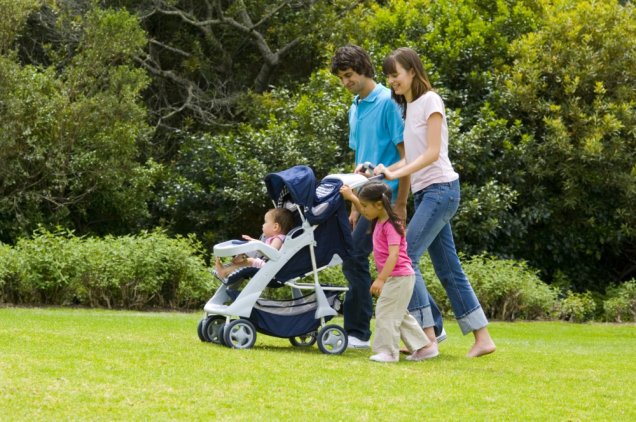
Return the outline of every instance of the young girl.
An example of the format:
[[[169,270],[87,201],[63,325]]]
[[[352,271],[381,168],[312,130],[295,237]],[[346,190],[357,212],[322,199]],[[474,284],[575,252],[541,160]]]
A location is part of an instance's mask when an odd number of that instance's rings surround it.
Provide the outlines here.
[[[372,223],[373,253],[377,268],[378,274],[370,289],[372,295],[378,296],[376,307],[376,327],[372,348],[375,353],[369,359],[379,362],[399,362],[399,343],[401,338],[411,353],[407,360],[417,361],[438,356],[437,344],[429,340],[415,319],[408,313],[407,306],[412,293],[415,280],[413,268],[406,252],[406,241],[401,221],[391,207],[392,192],[389,186],[380,182],[370,182],[361,188],[356,196],[348,185],[343,186],[340,191],[344,198],[350,201],[362,216]]]
[[[286,235],[294,226],[294,217],[291,211],[284,208],[274,208],[267,211],[264,217],[264,223],[262,227],[262,231],[265,238],[264,242],[276,249],[280,249],[285,239]],[[252,258],[242,254],[234,257],[229,265],[225,266],[222,263],[220,258],[216,257],[215,270],[218,276],[224,279],[239,269],[246,267],[250,267],[261,268],[265,262],[262,258]],[[242,238],[250,241],[259,240],[243,234]]]
[[[406,158],[388,168],[381,164],[374,169],[375,174],[383,173],[387,179],[391,180],[409,176],[414,199],[415,212],[407,227],[408,256],[416,264],[427,249],[435,271],[447,293],[455,316],[463,333],[473,332],[475,343],[466,356],[477,357],[494,352],[496,348],[486,326],[488,322],[480,304],[461,266],[455,247],[450,221],[458,209],[460,197],[459,176],[454,170],[448,156],[448,132],[444,104],[440,96],[433,91],[420,59],[416,52],[408,48],[399,48],[385,58],[383,66],[395,100],[402,106],[405,119],[404,141]],[[415,270],[415,288],[408,308],[416,316],[430,339],[434,338],[433,319],[427,290],[417,264]]]

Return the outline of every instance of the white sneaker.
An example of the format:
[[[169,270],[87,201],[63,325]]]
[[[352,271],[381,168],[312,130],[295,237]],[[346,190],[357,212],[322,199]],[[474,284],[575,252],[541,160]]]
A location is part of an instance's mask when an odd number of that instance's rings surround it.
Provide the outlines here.
[[[388,363],[394,363],[399,361],[399,357],[395,357],[389,354],[385,353],[380,353],[370,356],[370,360],[377,362]]]
[[[447,335],[445,330],[443,327],[442,331],[439,336],[436,337],[437,342],[440,343],[447,339]]]
[[[370,340],[364,341],[352,336],[348,336],[348,348],[361,349],[366,349],[370,348]]]

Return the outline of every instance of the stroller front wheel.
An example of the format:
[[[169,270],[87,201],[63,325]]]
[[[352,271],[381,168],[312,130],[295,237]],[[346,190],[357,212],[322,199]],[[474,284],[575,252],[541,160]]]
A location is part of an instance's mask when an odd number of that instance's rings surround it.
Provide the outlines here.
[[[211,342],[217,344],[222,344],[223,326],[226,320],[226,317],[219,315],[213,315],[201,320],[200,323],[199,335],[202,341]]]
[[[223,331],[223,335],[225,343],[228,347],[240,349],[249,349],[255,344],[256,336],[256,330],[253,324],[249,320],[243,319],[237,319],[226,325]]]
[[[318,347],[324,354],[341,354],[346,350],[348,342],[346,333],[345,333],[344,329],[337,325],[327,325],[320,329],[317,337]]]

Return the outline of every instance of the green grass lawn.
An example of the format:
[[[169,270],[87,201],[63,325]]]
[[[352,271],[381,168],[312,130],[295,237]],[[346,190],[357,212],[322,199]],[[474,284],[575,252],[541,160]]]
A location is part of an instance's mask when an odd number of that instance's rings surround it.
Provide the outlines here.
[[[314,346],[308,349],[294,348],[288,341],[259,334],[254,349],[236,350],[199,341],[195,329],[201,313],[148,313],[100,310],[0,308],[0,421],[33,420],[303,420],[332,421],[517,420],[636,420],[636,325],[574,324],[555,322],[492,323],[490,329],[499,349],[495,354],[477,359],[464,358],[472,342],[472,336],[462,337],[454,321],[447,324],[448,340],[440,345],[441,356],[431,361],[382,364],[369,361],[370,351],[347,351],[340,356],[324,355]]]

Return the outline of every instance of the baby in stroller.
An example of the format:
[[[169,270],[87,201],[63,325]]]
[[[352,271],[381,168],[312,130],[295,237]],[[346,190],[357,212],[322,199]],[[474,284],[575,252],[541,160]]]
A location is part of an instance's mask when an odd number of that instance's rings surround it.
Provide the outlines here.
[[[341,354],[347,347],[347,337],[343,327],[329,322],[336,315],[341,303],[339,296],[348,287],[320,285],[318,273],[324,269],[340,263],[349,256],[352,239],[347,210],[339,189],[345,183],[353,187],[356,181],[366,184],[367,178],[361,175],[329,175],[317,184],[312,169],[306,166],[296,166],[289,169],[266,175],[265,182],[268,194],[274,203],[275,209],[292,211],[295,225],[286,235],[279,248],[262,241],[228,240],[214,246],[214,257],[254,256],[255,252],[264,256],[262,268],[244,266],[233,273],[225,273],[228,277],[204,306],[205,315],[200,321],[197,329],[200,340],[239,349],[249,349],[255,344],[256,332],[287,339],[296,347],[307,347],[316,343],[321,352],[329,354]],[[269,300],[262,296],[266,287],[291,287],[292,300]],[[241,279],[233,274],[253,271],[242,290],[235,289]],[[312,277],[314,282],[301,282],[308,277]],[[216,270],[222,275],[226,269],[221,267]],[[264,233],[271,238],[273,233]],[[233,258],[242,263],[242,258]],[[284,231],[281,223],[280,234]]]
[[[262,229],[263,236],[260,240],[277,250],[281,248],[287,234],[295,225],[295,219],[293,213],[287,209],[283,208],[272,208],[265,213]],[[250,257],[243,253],[233,257],[230,264],[224,265],[220,257],[216,257],[215,268],[216,275],[225,283],[238,271],[246,267],[258,268],[262,268],[266,262],[265,259],[258,257]],[[257,241],[260,239],[255,239],[247,235],[242,235],[243,239],[249,241]]]

